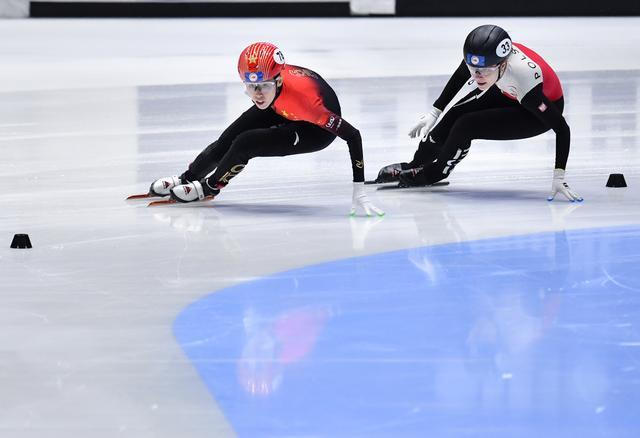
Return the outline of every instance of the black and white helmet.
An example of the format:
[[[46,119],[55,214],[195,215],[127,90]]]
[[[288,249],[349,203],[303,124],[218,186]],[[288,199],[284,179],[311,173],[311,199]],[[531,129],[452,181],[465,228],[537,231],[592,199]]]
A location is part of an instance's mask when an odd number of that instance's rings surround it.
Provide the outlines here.
[[[500,64],[506,60],[511,53],[512,47],[512,42],[510,37],[506,31],[500,27],[495,25],[482,25],[473,30],[466,38],[463,49],[464,60],[469,66],[476,67],[486,67]]]

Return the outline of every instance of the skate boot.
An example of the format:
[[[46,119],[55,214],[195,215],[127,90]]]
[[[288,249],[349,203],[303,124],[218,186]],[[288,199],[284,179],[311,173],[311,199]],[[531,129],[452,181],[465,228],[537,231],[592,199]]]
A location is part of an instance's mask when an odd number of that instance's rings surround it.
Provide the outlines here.
[[[171,176],[158,179],[152,183],[149,189],[149,193],[153,195],[162,197],[170,195],[170,190],[177,185],[183,184],[181,180],[178,176]]]
[[[399,175],[399,187],[413,187],[426,186],[427,184],[426,178],[422,167],[414,168],[402,171]]]
[[[212,188],[205,184],[203,185],[198,181],[194,181],[186,184],[177,185],[170,190],[170,195],[173,200],[184,203],[199,201],[206,199],[211,199],[220,193],[220,189],[216,188]]]
[[[376,179],[374,182],[377,183],[383,183],[394,182],[398,181],[401,172],[409,168],[409,163],[396,163],[388,165],[384,167],[380,170]]]

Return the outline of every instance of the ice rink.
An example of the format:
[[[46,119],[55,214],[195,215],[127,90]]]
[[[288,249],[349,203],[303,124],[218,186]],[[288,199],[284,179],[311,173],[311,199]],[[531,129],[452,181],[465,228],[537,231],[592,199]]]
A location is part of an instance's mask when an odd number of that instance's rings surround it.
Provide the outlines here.
[[[638,437],[640,425],[640,19],[515,19],[361,19],[0,20],[0,420],[2,437],[388,437]],[[565,115],[573,133],[566,180],[586,201],[546,200],[552,183],[554,133],[516,142],[476,141],[445,187],[386,190],[367,185],[370,198],[387,213],[383,218],[351,217],[351,169],[346,145],[340,138],[320,153],[282,158],[257,158],[211,203],[148,208],[145,202],[124,202],[127,195],[146,191],[152,179],[178,173],[250,104],[236,75],[237,54],[249,43],[261,40],[277,43],[290,63],[314,69],[329,81],[340,98],[343,116],[363,133],[366,177],[371,180],[381,166],[410,158],[417,144],[405,135],[420,114],[427,111],[460,61],[464,36],[486,21],[503,26],[514,39],[535,49],[558,71],[565,94]],[[29,233],[33,249],[9,249],[14,233]],[[628,188],[605,188],[609,173],[624,173]]]

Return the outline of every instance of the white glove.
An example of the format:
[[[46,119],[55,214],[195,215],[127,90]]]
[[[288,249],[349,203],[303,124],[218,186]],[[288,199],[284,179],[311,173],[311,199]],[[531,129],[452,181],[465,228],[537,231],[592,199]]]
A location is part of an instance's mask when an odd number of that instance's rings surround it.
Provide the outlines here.
[[[556,194],[560,193],[572,202],[582,202],[583,198],[573,191],[564,180],[565,173],[565,169],[554,169],[554,173],[552,185],[551,194],[546,200],[551,201],[555,198]]]
[[[419,119],[418,123],[412,127],[408,134],[412,138],[420,138],[421,142],[426,139],[428,134],[436,123],[442,111],[434,107],[433,107],[431,111],[427,114],[422,115]]]
[[[359,207],[363,208],[367,216],[371,216],[371,211],[375,212],[378,216],[382,216],[386,213],[372,204],[365,192],[364,186],[364,182],[353,182],[353,189],[352,206],[350,214],[352,216],[356,216],[356,211]]]

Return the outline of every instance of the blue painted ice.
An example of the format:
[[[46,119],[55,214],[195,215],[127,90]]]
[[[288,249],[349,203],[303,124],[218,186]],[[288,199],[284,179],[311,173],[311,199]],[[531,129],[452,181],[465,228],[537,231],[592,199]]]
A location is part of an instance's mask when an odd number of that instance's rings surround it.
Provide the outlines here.
[[[625,227],[527,235],[411,249],[331,262],[289,271],[213,293],[182,311],[175,324],[175,335],[239,436],[454,436],[513,437],[567,436],[632,436],[640,424],[635,406],[640,405],[640,334],[635,326],[640,317],[639,228]]]

